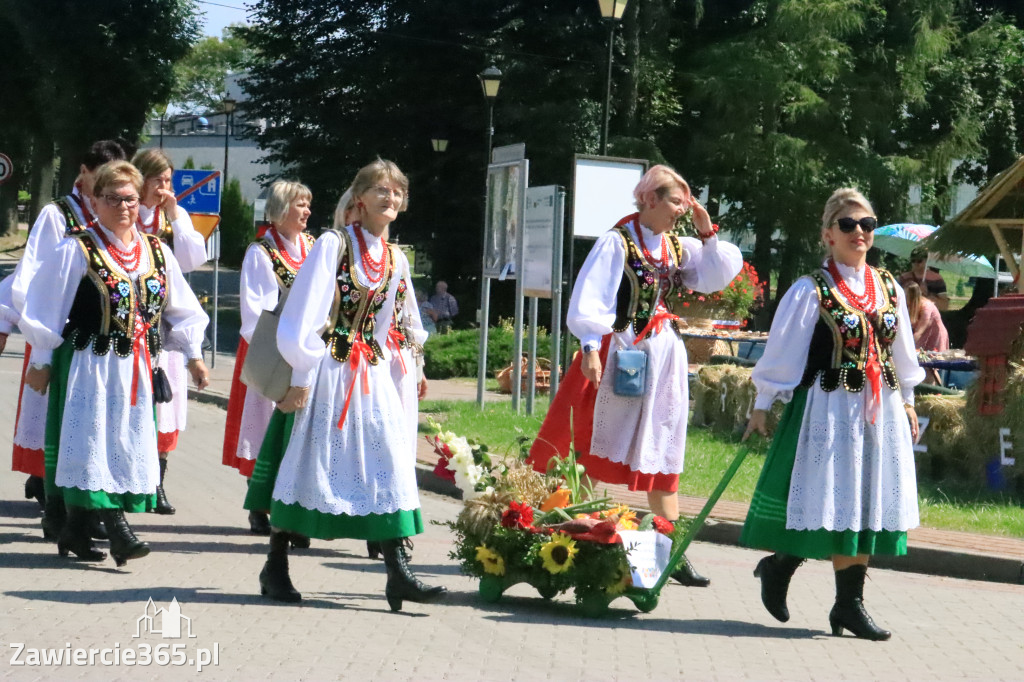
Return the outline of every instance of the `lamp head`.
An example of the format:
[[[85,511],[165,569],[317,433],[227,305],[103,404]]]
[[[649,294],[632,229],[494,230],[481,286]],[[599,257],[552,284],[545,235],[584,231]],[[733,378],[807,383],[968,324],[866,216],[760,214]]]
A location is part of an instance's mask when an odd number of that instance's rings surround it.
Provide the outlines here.
[[[487,100],[492,101],[496,98],[499,89],[502,76],[501,71],[492,65],[479,74],[479,78],[483,91],[484,96]]]

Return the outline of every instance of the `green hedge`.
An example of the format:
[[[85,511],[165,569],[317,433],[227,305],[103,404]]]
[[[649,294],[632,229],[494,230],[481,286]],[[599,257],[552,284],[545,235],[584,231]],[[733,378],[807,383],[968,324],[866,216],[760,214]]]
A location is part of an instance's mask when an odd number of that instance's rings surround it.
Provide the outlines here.
[[[432,335],[425,344],[425,374],[428,379],[445,379],[455,377],[475,377],[477,373],[479,350],[479,329],[453,330],[446,335]],[[488,335],[488,354],[487,371],[488,377],[493,377],[497,371],[509,365],[513,357],[514,334],[511,329],[503,326],[491,328]],[[537,346],[539,356],[547,358],[550,354],[550,341],[548,333],[544,330],[539,330]],[[523,351],[527,351],[526,339],[524,334]]]

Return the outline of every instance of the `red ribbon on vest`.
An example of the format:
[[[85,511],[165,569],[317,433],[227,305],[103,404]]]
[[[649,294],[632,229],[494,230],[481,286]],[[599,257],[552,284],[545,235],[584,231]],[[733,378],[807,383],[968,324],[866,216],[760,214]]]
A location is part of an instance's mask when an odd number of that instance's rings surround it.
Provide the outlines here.
[[[663,308],[659,308],[651,318],[648,323],[633,342],[633,345],[636,345],[647,337],[648,332],[660,333],[665,323],[671,321],[679,319],[679,317],[669,312]]]
[[[370,392],[367,366],[374,353],[370,346],[361,340],[356,340],[352,345],[349,356],[349,366],[353,374],[353,379],[346,394],[346,398],[337,427],[342,428],[347,416],[353,389],[356,383],[358,373],[362,370],[363,393],[368,396]],[[365,357],[366,363],[360,362]]]
[[[408,373],[401,350],[401,344],[405,342],[406,338],[396,327],[392,326],[389,330],[386,343],[387,347],[395,352],[400,359],[403,375]]]
[[[133,372],[131,388],[131,406],[136,406],[139,380],[139,368],[140,354],[145,358],[146,367],[150,377],[152,377],[151,357],[146,339],[146,335],[151,326],[149,323],[141,322],[141,315],[136,314],[135,332],[133,336]]]

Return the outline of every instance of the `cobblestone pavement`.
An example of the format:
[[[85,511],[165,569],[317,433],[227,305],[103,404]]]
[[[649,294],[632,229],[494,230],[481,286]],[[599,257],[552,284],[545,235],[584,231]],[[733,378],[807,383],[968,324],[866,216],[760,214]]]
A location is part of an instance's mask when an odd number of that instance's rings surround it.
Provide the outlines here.
[[[243,509],[244,478],[219,463],[224,414],[216,405],[190,404],[189,426],[169,464],[166,490],[179,511],[175,516],[135,515],[130,518],[138,534],[152,545],[153,554],[117,570],[112,563],[80,564],[58,557],[55,546],[42,541],[36,503],[22,499],[23,475],[8,472],[0,477],[0,633],[5,651],[0,676],[13,679],[140,679],[545,680],[924,679],[1024,679],[1024,587],[873,570],[866,588],[868,607],[879,623],[895,632],[892,642],[873,643],[827,635],[827,616],[833,597],[831,570],[825,562],[812,562],[799,570],[790,596],[791,622],[779,625],[760,606],[758,582],[750,575],[759,553],[697,542],[688,555],[714,582],[708,590],[668,585],[655,612],[640,615],[626,600],[616,601],[610,619],[583,620],[565,595],[548,604],[520,585],[495,606],[476,598],[474,581],[461,576],[447,554],[451,542],[446,528],[431,524],[416,541],[413,566],[427,582],[445,584],[452,593],[445,604],[409,605],[399,614],[390,613],[383,597],[385,578],[383,563],[366,559],[361,543],[313,541],[312,549],[292,553],[292,577],[305,599],[300,606],[273,604],[258,595],[257,577],[266,551],[266,540],[249,534]],[[99,649],[163,651],[172,658],[195,659],[204,648],[218,657],[199,674],[192,667],[104,665],[12,666],[13,643],[25,644],[18,661],[32,661],[29,649]],[[9,452],[21,359],[5,352],[0,363],[0,452]],[[145,631],[146,604],[151,597],[156,608],[169,609],[174,598],[187,619],[180,640]],[[459,503],[424,492],[424,516],[433,521],[452,519]]]

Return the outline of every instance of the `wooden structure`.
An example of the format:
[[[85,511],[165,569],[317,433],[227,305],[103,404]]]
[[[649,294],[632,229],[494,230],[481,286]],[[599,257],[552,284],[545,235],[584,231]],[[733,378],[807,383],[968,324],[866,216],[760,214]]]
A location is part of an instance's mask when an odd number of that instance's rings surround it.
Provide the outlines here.
[[[1010,360],[1018,362],[1019,342],[1024,324],[1024,295],[1017,294],[992,299],[976,312],[968,328],[968,335],[964,350],[969,354],[977,357],[980,371],[978,413],[984,415],[1002,414],[1005,408],[1005,390]]]
[[[1014,278],[1018,292],[1024,293],[1024,278],[1015,253],[1024,253],[1024,155],[1015,163],[992,179],[971,203],[955,217],[937,231],[925,244],[932,250],[948,253],[968,253],[976,255],[989,255],[998,250]]]

